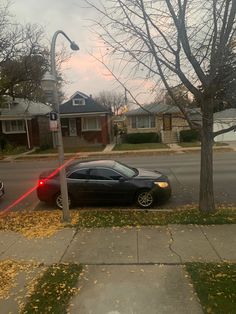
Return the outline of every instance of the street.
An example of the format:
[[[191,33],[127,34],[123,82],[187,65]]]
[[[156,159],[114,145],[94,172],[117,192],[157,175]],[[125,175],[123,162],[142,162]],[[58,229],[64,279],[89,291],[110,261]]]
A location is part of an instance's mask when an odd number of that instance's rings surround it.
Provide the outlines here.
[[[147,155],[128,155],[124,157],[115,157],[114,159],[135,167],[142,167],[148,169],[156,169],[168,175],[172,185],[172,198],[162,207],[169,208],[174,208],[180,206],[198,202],[199,186],[200,153],[193,153],[177,154]],[[13,203],[28,191],[37,185],[37,180],[40,172],[48,169],[57,167],[57,160],[47,159],[49,160],[30,160],[6,162],[0,162],[0,179],[4,182],[5,188],[5,195],[0,201],[0,211],[6,209],[9,205]],[[215,197],[216,203],[236,204],[235,186],[236,180],[236,152],[216,152],[214,156],[214,181]],[[33,208],[37,205],[38,201],[35,191],[32,192],[12,208],[13,211],[28,208]]]

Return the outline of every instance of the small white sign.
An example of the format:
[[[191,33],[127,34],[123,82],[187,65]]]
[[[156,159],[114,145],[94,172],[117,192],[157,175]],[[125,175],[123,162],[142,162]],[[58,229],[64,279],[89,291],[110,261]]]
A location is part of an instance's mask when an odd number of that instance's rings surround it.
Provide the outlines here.
[[[50,131],[54,132],[58,131],[58,121],[56,120],[50,120],[49,123],[50,127]]]

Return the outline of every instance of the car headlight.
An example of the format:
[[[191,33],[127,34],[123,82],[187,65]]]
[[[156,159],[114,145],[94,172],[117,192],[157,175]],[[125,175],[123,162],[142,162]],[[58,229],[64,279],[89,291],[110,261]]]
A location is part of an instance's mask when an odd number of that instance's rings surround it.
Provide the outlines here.
[[[161,188],[167,188],[169,186],[168,182],[160,182],[156,181],[158,182],[154,182],[154,184],[159,186]]]

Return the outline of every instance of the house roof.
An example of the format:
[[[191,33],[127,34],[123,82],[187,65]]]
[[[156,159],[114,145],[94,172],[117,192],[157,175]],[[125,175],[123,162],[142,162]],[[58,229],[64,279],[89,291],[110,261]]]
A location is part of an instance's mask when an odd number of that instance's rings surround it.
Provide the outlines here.
[[[52,107],[50,105],[38,102],[34,102],[26,99],[20,98],[16,98],[13,103],[12,101],[11,101],[8,108],[4,108],[0,109],[0,113],[1,117],[15,116],[19,117],[20,116],[31,116],[46,115],[50,112],[52,111]]]
[[[104,107],[100,104],[96,102],[93,98],[81,92],[77,91],[68,101],[60,105],[60,113],[63,114],[85,113],[94,113],[92,112],[101,113],[108,113],[109,111]],[[76,99],[81,99],[81,98],[85,100],[85,104],[83,105],[73,105],[73,100]]]
[[[143,108],[147,109],[145,110],[140,107],[136,109],[130,111],[124,114],[127,116],[138,115],[149,114],[150,111],[150,114],[155,114],[174,113],[180,113],[180,111],[178,107],[171,105],[164,104],[160,103],[151,103],[153,104],[144,105]]]
[[[229,108],[231,109],[222,110],[224,111],[216,112],[214,115],[214,120],[219,119],[236,119],[236,108]]]

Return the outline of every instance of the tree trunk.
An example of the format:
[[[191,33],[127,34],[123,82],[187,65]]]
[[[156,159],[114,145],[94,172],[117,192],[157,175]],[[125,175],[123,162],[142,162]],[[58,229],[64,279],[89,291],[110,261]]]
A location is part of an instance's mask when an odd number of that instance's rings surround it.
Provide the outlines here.
[[[213,108],[209,108],[209,104],[205,104],[204,108],[202,112],[202,119],[201,142],[201,160],[200,183],[199,207],[200,212],[207,213],[214,212],[215,210],[214,194],[213,181],[213,126]]]

